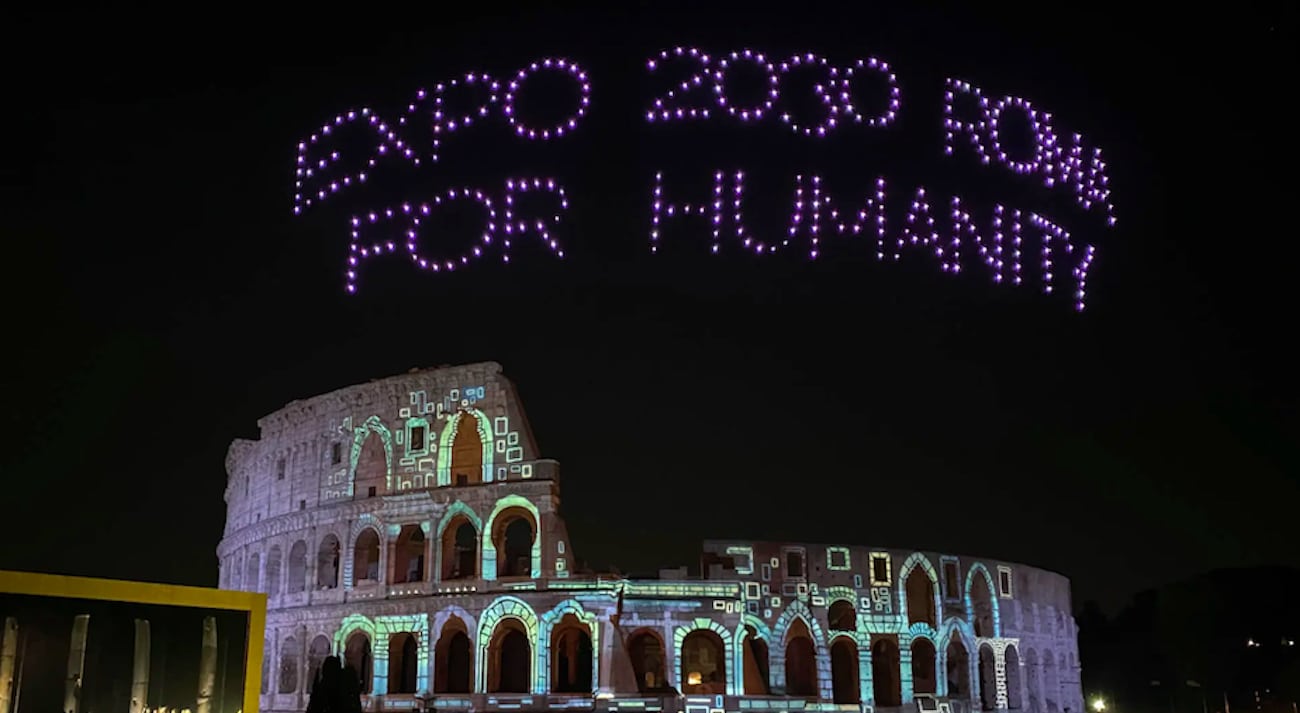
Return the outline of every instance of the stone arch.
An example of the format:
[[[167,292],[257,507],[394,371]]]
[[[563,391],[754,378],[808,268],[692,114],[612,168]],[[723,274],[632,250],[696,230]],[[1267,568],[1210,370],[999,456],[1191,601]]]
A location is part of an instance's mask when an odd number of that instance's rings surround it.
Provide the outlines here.
[[[1059,690],[1059,681],[1055,665],[1055,655],[1050,649],[1046,649],[1041,652],[1043,675],[1043,706],[1046,713],[1060,713]]]
[[[570,691],[574,692],[590,692],[599,682],[599,656],[595,653],[600,651],[599,630],[599,622],[596,614],[585,610],[580,603],[571,598],[558,604],[542,616],[540,621],[537,670],[545,670],[549,671],[548,680],[553,682],[557,674],[553,667],[558,659],[552,649],[557,643],[553,636],[557,628],[566,622],[566,617],[571,617],[567,623],[585,627],[591,654],[590,659],[589,685],[586,691]],[[579,684],[585,676],[575,676]],[[575,640],[574,644],[581,644]]]
[[[390,634],[388,644],[387,694],[413,694],[417,692],[419,668],[419,642],[412,632],[399,632]]]
[[[352,522],[348,530],[348,538],[346,544],[346,556],[340,555],[342,566],[341,568],[345,587],[351,588],[357,578],[354,568],[356,563],[355,548],[358,539],[367,528],[375,530],[379,543],[379,556],[378,565],[382,573],[384,564],[384,553],[386,543],[384,522],[371,513],[364,513]]]
[[[465,417],[474,419],[478,436],[481,443],[481,472],[479,482],[491,482],[494,478],[494,439],[491,419],[478,409],[469,407],[448,415],[447,425],[441,434],[437,459],[438,484],[441,486],[454,485],[452,471],[456,435]]]
[[[435,547],[435,565],[439,580],[472,578],[479,575],[479,543],[483,532],[482,521],[472,507],[457,499],[446,509],[436,528]],[[465,548],[471,546],[469,542],[461,542],[458,538],[462,524],[468,524],[474,531],[472,551],[464,552]]]
[[[1042,713],[1042,697],[1041,674],[1037,652],[1032,647],[1025,650],[1024,661],[1024,667],[1027,696],[1026,706],[1030,713]]]
[[[837,704],[858,704],[861,700],[859,663],[860,659],[859,650],[855,638],[847,634],[833,637],[830,649],[831,667],[832,701]]]
[[[784,652],[785,694],[791,696],[814,698],[819,696],[819,685],[817,651],[811,632],[802,617],[795,617],[785,629],[782,644]]]
[[[967,617],[975,630],[976,637],[989,638],[1001,637],[1001,628],[999,607],[994,580],[986,567],[981,562],[976,562],[969,569],[965,583],[964,596]],[[982,598],[974,595],[977,572],[981,575],[981,583],[986,587],[988,611],[977,611],[977,604],[983,604]],[[986,627],[992,631],[983,631]]]
[[[286,569],[287,579],[284,591],[289,594],[301,593],[307,589],[307,544],[305,540],[299,539],[294,542],[290,549]]]
[[[424,582],[426,575],[425,556],[427,545],[424,529],[418,524],[406,524],[400,528],[392,551],[393,561],[391,583],[407,583]]]
[[[445,619],[441,625],[435,628],[438,633],[434,656],[435,665],[433,693],[472,693],[474,686],[474,648],[470,632],[470,625],[459,616],[451,615]]]
[[[968,701],[972,700],[970,651],[966,644],[961,636],[948,638],[943,649],[943,666],[946,695],[951,698]]]
[[[855,632],[857,628],[857,615],[856,608],[853,603],[843,599],[839,599],[834,601],[828,602],[827,617],[828,631],[850,631]]]
[[[1023,707],[1021,666],[1019,654],[1015,645],[1009,643],[1004,650],[1005,683],[1007,708],[1013,710],[1018,710]]]
[[[273,544],[267,553],[266,563],[265,590],[269,596],[277,596],[283,591],[282,580],[282,566],[283,560],[282,549],[279,544]]]
[[[373,584],[382,582],[384,543],[380,533],[375,527],[362,527],[358,532],[350,547],[352,555],[350,559],[352,577],[349,584],[354,588],[363,583],[369,583]]]
[[[504,511],[514,508],[522,509],[531,515],[534,525],[531,552],[531,569],[530,576],[535,579],[541,577],[542,521],[538,510],[534,504],[525,497],[510,493],[497,501],[484,527],[480,531],[482,538],[482,556],[481,577],[486,580],[497,580],[498,558],[497,546],[494,540],[497,520]]]
[[[938,612],[942,611],[940,588],[937,571],[925,555],[920,552],[914,552],[905,560],[900,569],[897,583],[899,600],[902,605],[909,624],[924,622],[935,628],[938,624]]]
[[[938,695],[938,651],[933,639],[922,636],[913,636],[911,642],[911,675],[913,695],[922,694]]]
[[[645,693],[663,690],[667,688],[666,650],[662,636],[657,630],[647,627],[642,627],[632,632],[627,639],[627,650],[634,673],[637,678],[638,692]]]
[[[332,646],[329,637],[319,632],[312,640],[308,648],[308,660],[306,684],[309,693],[317,677],[325,658],[331,654]]]
[[[773,687],[779,690],[785,689],[785,646],[787,631],[797,618],[802,619],[810,634],[815,646],[817,678],[821,686],[820,698],[830,698],[830,664],[825,635],[817,619],[803,602],[794,599],[785,608],[773,627],[773,639],[771,669],[774,680]]]
[[[986,643],[979,646],[978,651],[978,667],[979,699],[983,710],[988,711],[996,710],[998,706],[997,683],[997,657],[993,647]]]
[[[737,657],[734,670],[740,672],[741,683],[736,686],[745,694],[770,695],[771,679],[770,671],[772,632],[761,618],[745,612],[742,616],[741,626],[737,627],[735,649]]]
[[[874,706],[879,707],[896,707],[902,705],[901,652],[897,635],[873,635],[871,646],[871,665]]]
[[[342,544],[337,534],[333,532],[327,532],[321,539],[316,551],[316,589],[334,589],[340,585],[339,579],[343,569],[351,568],[344,562]]]
[[[245,560],[244,590],[254,592],[258,592],[262,591],[261,582],[261,558],[259,553],[253,552],[248,555]]]
[[[343,663],[355,673],[358,679],[360,693],[369,694],[373,691],[374,679],[374,634],[355,629],[346,639],[343,648]]]
[[[476,677],[476,691],[489,691],[489,667],[492,656],[500,652],[492,650],[493,637],[499,624],[511,620],[518,621],[527,640],[531,651],[535,651],[539,627],[539,620],[532,608],[525,601],[513,596],[500,596],[481,613],[477,631],[477,657],[475,669]],[[545,690],[539,685],[539,681],[536,656],[529,654],[529,677],[531,692],[541,693]]]
[[[350,452],[349,475],[349,483],[353,484],[353,497],[365,497],[367,493],[357,491],[357,471],[366,439],[373,435],[379,439],[383,454],[383,464],[382,471],[385,493],[392,491],[393,435],[377,416],[372,415],[353,431],[353,444]]]
[[[300,658],[299,645],[298,641],[294,636],[290,635],[283,640],[280,649],[277,692],[281,694],[289,694],[297,692],[300,686],[299,678]]]
[[[683,647],[688,636],[694,632],[707,630],[715,635],[721,640],[723,648],[723,657],[718,663],[724,670],[723,682],[726,689],[717,692],[728,694],[735,694],[735,679],[734,666],[728,663],[735,661],[734,635],[722,625],[706,617],[698,617],[689,624],[676,627],[673,634],[674,642],[673,646],[677,661],[678,688],[686,693],[688,679],[687,662],[683,652]]]

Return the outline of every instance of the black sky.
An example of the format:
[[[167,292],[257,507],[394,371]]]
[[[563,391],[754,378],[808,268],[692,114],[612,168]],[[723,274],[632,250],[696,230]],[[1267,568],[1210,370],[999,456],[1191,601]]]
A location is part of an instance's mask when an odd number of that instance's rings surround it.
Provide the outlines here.
[[[1137,589],[1216,566],[1300,562],[1293,536],[1299,499],[1294,365],[1294,249],[1296,9],[1282,2],[1143,16],[1130,4],[1071,6],[1068,14],[1016,6],[790,5],[770,10],[716,4],[707,12],[662,3],[427,11],[398,8],[306,9],[292,17],[226,7],[159,14],[110,9],[49,11],[15,18],[6,31],[9,105],[4,184],[8,323],[0,567],[214,585],[226,448],[231,438],[256,436],[256,419],[292,400],[420,366],[495,359],[518,385],[543,453],[562,460],[566,517],[580,556],[634,571],[689,562],[701,537],[720,536],[911,546],[984,554],[1053,568],[1073,577],[1077,596],[1117,605]],[[571,255],[562,263],[524,246],[509,267],[485,263],[453,276],[418,274],[399,259],[367,269],[359,296],[343,295],[344,209],[384,203],[383,186],[297,220],[290,214],[294,144],[330,116],[364,103],[395,114],[416,89],[478,69],[504,78],[530,59],[567,55],[591,70],[593,112],[573,138],[545,146],[521,144],[497,120],[478,127],[408,189],[497,184],[507,174],[557,175],[574,201],[559,233]],[[833,244],[824,259],[707,257],[703,232],[687,224],[672,227],[665,256],[648,255],[650,177],[659,167],[683,177],[735,166],[786,202],[794,173],[816,170],[839,179],[846,201],[882,173],[898,183],[1049,211],[1098,247],[1088,312],[1077,316],[1065,299],[990,284],[983,275],[944,276],[922,257],[879,265],[864,245]],[[846,132],[818,145],[777,127],[647,127],[640,114],[656,88],[640,64],[654,52],[681,43],[720,52],[754,46],[776,56],[816,50],[839,62],[875,54],[897,67],[906,102],[897,135]],[[1114,231],[1043,190],[965,160],[942,157],[940,98],[945,75],[1030,99],[1106,150],[1120,222]],[[784,227],[776,201],[753,209],[764,231]]]

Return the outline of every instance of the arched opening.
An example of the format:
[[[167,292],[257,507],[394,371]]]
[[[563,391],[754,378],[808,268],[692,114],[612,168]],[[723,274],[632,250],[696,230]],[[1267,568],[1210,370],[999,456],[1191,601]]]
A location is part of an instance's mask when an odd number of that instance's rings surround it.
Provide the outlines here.
[[[365,440],[357,457],[354,481],[354,499],[361,499],[386,494],[388,469],[387,455],[382,439],[377,433],[371,432]]]
[[[469,413],[462,413],[458,420],[452,446],[450,470],[451,474],[451,484],[456,485],[476,484],[482,482],[483,456],[483,445],[478,429],[477,419]]]
[[[244,590],[254,592],[261,591],[259,584],[260,574],[260,554],[254,553],[247,558],[245,566]]]
[[[686,635],[681,646],[681,669],[683,673],[682,692],[688,694],[724,694],[726,689],[726,674],[725,645],[719,635],[711,630],[697,629]]]
[[[340,544],[338,538],[332,533],[326,535],[322,540],[318,550],[317,563],[317,588],[322,589],[332,589],[339,586]]]
[[[451,617],[444,625],[435,652],[435,680],[434,691],[438,693],[470,693],[472,684],[473,664],[472,651],[467,629],[465,623],[457,617]]]
[[[478,533],[471,521],[463,516],[457,516],[448,525],[444,531],[442,541],[442,580],[474,578],[477,574],[478,551],[477,553]]]
[[[591,693],[592,686],[593,651],[589,628],[572,614],[566,614],[551,632],[551,691],[561,693]]]
[[[299,645],[295,637],[291,636],[285,639],[281,645],[279,666],[277,691],[281,694],[288,694],[296,692],[298,688],[299,660]]]
[[[848,601],[841,599],[833,602],[829,605],[827,616],[829,629],[833,631],[856,631],[856,611],[854,605]]]
[[[530,512],[522,508],[509,508],[499,514],[495,521],[492,541],[496,549],[497,563],[497,574],[499,578],[532,576],[532,547],[536,532],[536,526]]]
[[[860,703],[858,655],[857,645],[849,638],[842,636],[836,638],[831,648],[831,667],[833,698],[833,703]]]
[[[770,695],[770,662],[767,642],[760,638],[754,627],[745,626],[746,634],[744,641],[744,693],[748,695]]]
[[[1005,664],[1005,674],[1007,697],[1007,705],[1009,709],[1016,710],[1022,708],[1022,694],[1021,669],[1019,656],[1015,646],[1008,646],[1004,652]]]
[[[269,688],[271,679],[271,663],[273,660],[273,653],[270,647],[270,641],[267,639],[267,645],[264,649],[264,654],[262,662],[262,672],[260,686],[260,694],[265,695],[271,692]]]
[[[1037,652],[1032,648],[1026,650],[1025,659],[1025,676],[1027,691],[1027,707],[1031,713],[1043,713],[1041,677]]]
[[[970,598],[972,610],[974,633],[977,638],[995,637],[993,621],[993,604],[992,593],[986,578],[981,573],[976,573],[972,570],[972,583],[970,591]]]
[[[307,589],[307,543],[303,540],[298,540],[291,547],[287,564],[287,574],[286,591],[291,594],[300,593]]]
[[[1058,703],[1058,697],[1059,685],[1055,668],[1054,654],[1050,651],[1045,650],[1042,654],[1043,682],[1043,703],[1046,713],[1058,713],[1060,709]]]
[[[803,619],[796,618],[789,627],[786,634],[785,655],[786,694],[790,696],[815,697],[819,696],[818,687],[815,644]]]
[[[896,707],[901,705],[901,690],[900,659],[897,641],[893,636],[874,637],[872,645],[872,661],[873,691],[876,707]]]
[[[936,650],[932,642],[923,638],[915,638],[911,647],[911,663],[913,683],[914,694],[937,694]]]
[[[307,690],[309,691],[316,681],[324,659],[330,655],[331,647],[329,639],[322,635],[317,635],[312,641],[308,650]]]
[[[531,647],[524,624],[516,619],[510,618],[501,620],[494,631],[488,653],[489,666],[488,673],[489,692],[528,693],[531,674]]]
[[[372,528],[367,527],[358,535],[354,546],[353,559],[353,586],[358,586],[379,581],[380,543],[378,533]]]
[[[266,567],[265,590],[270,596],[278,595],[282,590],[281,576],[282,562],[282,551],[280,545],[273,545],[268,552]]]
[[[937,628],[934,603],[934,584],[922,566],[914,566],[906,579],[905,588],[909,624],[918,623],[925,623]]]
[[[954,631],[947,649],[946,660],[946,674],[948,694],[951,698],[970,699],[969,662],[967,650]]]
[[[358,631],[350,635],[346,642],[344,654],[344,664],[355,672],[358,678],[361,694],[370,694],[372,689],[373,671],[373,660],[370,639],[364,632]]]
[[[648,630],[642,630],[635,633],[628,639],[627,648],[632,667],[637,679],[638,689],[643,693],[660,690],[666,687],[664,647],[660,638],[654,633]]]
[[[995,710],[997,700],[996,689],[997,685],[995,655],[991,647],[987,645],[979,646],[979,659],[978,670],[980,686],[980,701],[983,710]]]
[[[415,636],[407,631],[391,636],[389,642],[389,657],[388,694],[412,694],[417,692],[419,646]]]
[[[422,528],[418,525],[409,524],[402,527],[394,546],[394,558],[393,579],[394,583],[403,583],[420,582],[424,579],[425,537]]]

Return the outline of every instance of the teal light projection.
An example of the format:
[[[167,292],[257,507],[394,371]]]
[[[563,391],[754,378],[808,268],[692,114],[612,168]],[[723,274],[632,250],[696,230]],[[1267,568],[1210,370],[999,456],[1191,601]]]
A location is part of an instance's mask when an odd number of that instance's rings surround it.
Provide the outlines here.
[[[366,439],[372,434],[378,435],[384,448],[385,458],[385,470],[386,488],[392,491],[393,457],[393,435],[377,416],[372,415],[365,420],[362,425],[354,429],[349,468],[350,480],[355,484],[356,471],[362,447]]]
[[[596,614],[585,609],[577,599],[566,599],[542,615],[539,630],[540,636],[535,651],[537,660],[535,664],[539,679],[535,684],[535,688],[539,693],[548,690],[553,671],[552,667],[556,665],[555,652],[551,651],[552,633],[567,615],[572,615],[578,623],[586,627],[593,652],[591,664],[591,679],[593,690],[598,688],[600,663],[600,623]]]
[[[482,411],[471,407],[465,407],[458,411],[445,414],[447,424],[441,435],[438,447],[437,462],[437,481],[439,486],[447,486],[452,484],[452,452],[456,434],[462,423],[461,414],[467,414],[474,420],[482,446],[482,482],[492,482],[494,478],[494,433],[491,421]]]
[[[687,636],[694,631],[701,630],[711,631],[718,635],[724,647],[725,685],[728,696],[743,692],[743,688],[738,686],[735,662],[737,657],[734,634],[721,624],[706,617],[697,617],[686,625],[679,625],[673,629],[673,649],[677,663],[677,680],[676,684],[679,689],[687,682],[686,662],[683,653],[683,644]]]
[[[537,649],[539,621],[531,606],[521,599],[513,596],[502,596],[493,601],[483,612],[479,621],[477,640],[478,644],[475,670],[476,690],[482,692],[487,691],[488,681],[489,654],[493,636],[499,623],[505,619],[516,619],[524,626],[529,644],[535,654]],[[529,679],[532,683],[533,693],[544,693],[546,689],[546,680],[538,673],[537,656],[533,654],[530,658],[530,672]]]
[[[482,532],[482,577],[487,580],[497,580],[497,551],[493,529],[497,519],[504,512],[513,508],[522,509],[531,515],[534,530],[531,551],[531,578],[536,579],[541,577],[541,562],[542,540],[541,519],[538,509],[525,497],[515,494],[510,494],[498,500]]]
[[[967,619],[973,622],[976,615],[972,595],[972,589],[976,576],[982,576],[988,588],[993,624],[993,638],[1001,637],[1001,629],[1000,610],[995,582],[985,566],[979,562],[975,562],[971,567],[967,575],[964,591],[964,597]]]

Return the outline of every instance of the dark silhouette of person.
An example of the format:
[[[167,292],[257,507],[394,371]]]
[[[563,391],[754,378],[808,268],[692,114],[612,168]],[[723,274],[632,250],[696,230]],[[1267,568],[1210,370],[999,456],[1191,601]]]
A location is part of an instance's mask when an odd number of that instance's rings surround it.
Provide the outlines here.
[[[344,668],[338,656],[330,656],[325,658],[312,686],[306,713],[361,713],[359,676],[351,665]]]

